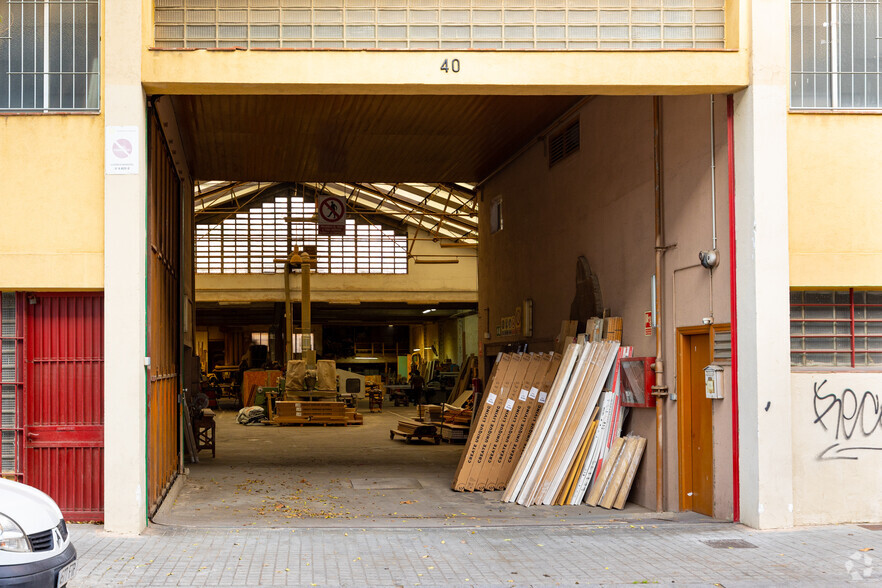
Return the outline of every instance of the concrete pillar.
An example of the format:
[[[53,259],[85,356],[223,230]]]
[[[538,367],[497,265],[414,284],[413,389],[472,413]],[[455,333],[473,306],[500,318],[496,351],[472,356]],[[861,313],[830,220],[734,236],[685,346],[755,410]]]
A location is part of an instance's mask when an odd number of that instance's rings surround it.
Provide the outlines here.
[[[104,452],[105,489],[105,529],[112,532],[137,533],[144,529],[147,521],[145,369],[146,223],[146,172],[145,97],[141,84],[141,21],[140,2],[106,2],[104,6],[104,85],[103,108],[106,126],[134,126],[138,128],[139,159],[137,173],[122,175],[105,175],[104,221],[105,227],[104,283],[105,289],[105,446]]]
[[[752,44],[750,87],[735,96],[736,245],[737,257],[737,307],[739,374],[740,498],[742,522],[755,528],[775,528],[793,526],[793,513],[790,362],[789,357],[789,270],[787,148],[788,37],[781,34],[783,23],[789,22],[789,4],[784,2],[763,2],[756,6],[750,33]]]

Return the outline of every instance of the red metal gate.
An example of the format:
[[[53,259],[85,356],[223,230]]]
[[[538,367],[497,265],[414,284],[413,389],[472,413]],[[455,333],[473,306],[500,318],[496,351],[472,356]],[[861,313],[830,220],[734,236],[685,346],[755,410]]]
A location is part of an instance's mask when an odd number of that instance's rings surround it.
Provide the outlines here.
[[[103,520],[103,383],[104,344],[103,293],[36,293],[27,295],[25,340],[24,465],[24,481],[50,495],[58,504],[67,519],[76,521]]]

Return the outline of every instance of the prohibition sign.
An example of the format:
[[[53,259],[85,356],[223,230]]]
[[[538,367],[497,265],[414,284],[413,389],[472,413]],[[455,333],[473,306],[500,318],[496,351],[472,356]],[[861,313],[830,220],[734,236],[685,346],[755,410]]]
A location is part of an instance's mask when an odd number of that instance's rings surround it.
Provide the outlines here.
[[[112,144],[112,152],[119,160],[124,160],[131,156],[133,151],[132,143],[127,138],[119,138]]]
[[[319,216],[321,222],[333,224],[340,222],[345,213],[345,205],[342,199],[335,196],[326,196],[322,201],[319,208]]]

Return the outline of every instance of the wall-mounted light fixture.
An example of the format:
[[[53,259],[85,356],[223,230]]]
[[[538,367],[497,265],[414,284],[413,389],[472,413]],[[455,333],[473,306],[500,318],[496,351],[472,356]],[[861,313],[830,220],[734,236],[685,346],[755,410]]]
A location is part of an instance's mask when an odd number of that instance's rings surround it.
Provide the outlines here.
[[[533,333],[533,303],[532,299],[525,299],[523,302],[522,332],[525,337],[531,337]]]

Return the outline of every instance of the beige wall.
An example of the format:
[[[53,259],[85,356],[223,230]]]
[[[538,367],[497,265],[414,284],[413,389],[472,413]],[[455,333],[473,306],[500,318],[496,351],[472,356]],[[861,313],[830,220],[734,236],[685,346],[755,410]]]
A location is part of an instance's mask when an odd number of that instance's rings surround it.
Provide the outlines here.
[[[882,431],[880,425],[880,396],[882,392],[882,379],[878,373],[817,373],[793,372],[792,377],[792,404],[794,523],[803,525],[882,521],[882,502],[878,499],[882,491]],[[863,405],[863,410],[855,413],[855,408]],[[865,402],[860,402],[868,392]]]
[[[539,93],[584,95],[603,94],[693,94],[712,91],[731,92],[748,85],[747,52],[742,50],[662,51],[533,51],[277,51],[155,51],[144,49],[142,77],[147,92],[158,94],[460,94],[535,94]],[[462,67],[459,73],[452,75],[439,70],[443,58],[460,60]]]
[[[441,302],[463,302],[474,303],[477,299],[477,256],[470,249],[459,249],[454,254],[431,241],[415,241],[413,255],[442,255],[446,257],[461,256],[457,264],[415,264],[411,259],[407,274],[393,275],[347,274],[315,274],[311,281],[312,302],[401,302],[419,304],[431,304]],[[197,274],[196,279],[196,300],[200,302],[209,301],[284,301],[284,279],[282,274],[270,275],[225,274]],[[300,284],[299,276],[291,276],[292,299],[299,300]],[[418,237],[427,238],[428,234],[420,232]],[[412,237],[416,229],[410,227]]]
[[[599,277],[605,304],[613,315],[624,316],[624,344],[634,346],[634,356],[655,356],[655,339],[643,334],[643,313],[651,309],[650,280],[654,270],[653,100],[648,97],[601,97],[590,102],[580,110],[581,151],[549,170],[541,141],[483,187],[481,259],[479,265],[481,332],[487,320],[485,309],[489,308],[491,339],[484,340],[485,354],[494,354],[503,343],[521,340],[520,336],[498,337],[494,327],[527,297],[534,301],[531,351],[550,349],[564,319],[568,319],[575,290],[576,260],[584,254]],[[675,245],[666,256],[664,274],[665,356],[669,387],[676,393],[675,326],[702,325],[702,318],[712,316],[717,323],[729,322],[727,191],[725,100],[718,96],[716,107],[716,166],[718,246],[723,260],[713,279],[713,297],[709,271],[692,267],[698,260],[698,250],[711,248],[710,97],[665,97],[662,102],[667,244]],[[728,400],[716,401],[714,420],[718,516],[731,518],[731,408]],[[645,436],[650,441],[632,498],[645,506],[655,507],[655,414],[652,410],[634,409],[627,428]],[[677,510],[676,403],[667,403],[665,508]],[[490,235],[488,203],[497,196],[502,196],[503,231]]]
[[[879,164],[879,155],[882,151],[882,115],[835,114],[792,114],[788,116],[788,168],[790,236],[790,278],[792,287],[833,286],[882,286],[882,208],[879,204],[882,168]]]
[[[51,115],[0,116],[0,181],[0,209],[2,213],[2,236],[0,240],[0,289],[103,289],[104,213],[104,119],[103,115]]]
[[[153,51],[153,0],[141,0],[142,52],[142,78],[148,94],[300,93],[437,94],[567,94],[582,95],[723,93],[746,87],[749,82],[750,0],[726,0],[726,49],[693,51],[449,51],[260,51]],[[454,77],[439,70],[443,58],[460,60],[463,68]],[[133,2],[128,8],[133,14],[139,9]]]

